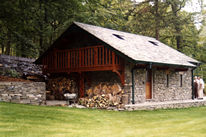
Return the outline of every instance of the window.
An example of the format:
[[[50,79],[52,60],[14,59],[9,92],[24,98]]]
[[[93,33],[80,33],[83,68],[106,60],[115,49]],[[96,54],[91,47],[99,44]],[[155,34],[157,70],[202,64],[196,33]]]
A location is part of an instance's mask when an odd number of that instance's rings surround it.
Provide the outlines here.
[[[124,40],[123,36],[117,34],[113,34],[113,35],[122,40]]]
[[[183,76],[184,75],[180,74],[180,87],[182,87],[183,83]]]
[[[166,79],[167,83],[167,87],[169,87],[169,75],[168,73]]]
[[[153,41],[148,41],[151,43],[156,46],[158,46],[158,43]]]

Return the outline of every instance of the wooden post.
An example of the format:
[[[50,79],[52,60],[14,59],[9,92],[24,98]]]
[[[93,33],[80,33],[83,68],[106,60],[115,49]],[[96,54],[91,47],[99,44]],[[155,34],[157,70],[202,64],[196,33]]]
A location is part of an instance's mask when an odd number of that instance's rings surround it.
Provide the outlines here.
[[[82,65],[82,55],[81,54],[82,50],[77,51],[79,52],[79,69]]]
[[[71,67],[71,63],[70,59],[71,53],[72,52],[68,51],[68,69],[72,68]]]
[[[105,65],[104,60],[104,50],[105,52],[104,47],[103,45],[102,50],[102,65]]]
[[[85,90],[84,87],[84,80],[85,76],[84,78],[84,73],[80,72],[80,76],[79,87],[80,94],[80,98],[84,97],[85,92],[83,91]]]
[[[107,54],[108,50],[109,49],[105,48],[105,54],[106,58],[105,56],[106,62],[106,66],[108,63],[108,55]]]
[[[56,53],[57,55],[55,48],[54,50],[54,68],[56,71],[57,67],[57,56]]]
[[[115,66],[115,54],[112,50],[112,65],[114,69]]]
[[[94,66],[98,65],[98,49],[99,48],[95,47],[94,52]]]

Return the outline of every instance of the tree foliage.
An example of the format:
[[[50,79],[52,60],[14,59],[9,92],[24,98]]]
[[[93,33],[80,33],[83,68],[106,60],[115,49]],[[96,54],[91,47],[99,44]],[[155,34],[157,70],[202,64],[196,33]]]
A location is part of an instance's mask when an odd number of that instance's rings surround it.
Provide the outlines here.
[[[1,50],[0,53],[4,54],[35,58],[36,58],[46,50],[53,42],[73,21],[77,21],[119,30],[153,37],[189,56],[197,59],[204,63],[206,62],[206,36],[205,31],[206,29],[204,16],[206,12],[204,10],[203,0],[198,0],[202,8],[201,12],[198,13],[193,13],[182,10],[186,3],[192,0],[145,0],[141,2],[137,2],[133,0],[57,0],[2,0],[0,4],[0,46]],[[195,25],[197,14],[201,15],[203,17],[201,20],[202,25],[199,31]],[[197,71],[198,74],[201,71]]]

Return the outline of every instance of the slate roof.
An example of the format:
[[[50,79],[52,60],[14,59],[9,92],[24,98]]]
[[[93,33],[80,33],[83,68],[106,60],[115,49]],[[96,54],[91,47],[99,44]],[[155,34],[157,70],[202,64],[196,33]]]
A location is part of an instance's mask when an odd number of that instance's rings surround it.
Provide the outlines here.
[[[194,67],[195,65],[191,63],[199,63],[197,60],[193,59],[174,49],[151,37],[143,36],[115,30],[105,28],[76,22],[74,22],[76,25],[93,35],[106,43],[111,46],[118,51],[122,52],[125,55],[138,62],[139,61],[149,62],[154,63],[177,65],[189,66]]]
[[[196,65],[201,63],[194,59],[193,59],[174,49],[155,39],[155,38],[139,35],[129,33],[110,29],[105,28],[97,26],[85,24],[84,23],[74,22],[74,24],[81,28],[105,43],[110,46],[117,51],[128,57],[132,60],[137,63],[140,62],[159,64],[174,65],[192,67],[196,67]]]

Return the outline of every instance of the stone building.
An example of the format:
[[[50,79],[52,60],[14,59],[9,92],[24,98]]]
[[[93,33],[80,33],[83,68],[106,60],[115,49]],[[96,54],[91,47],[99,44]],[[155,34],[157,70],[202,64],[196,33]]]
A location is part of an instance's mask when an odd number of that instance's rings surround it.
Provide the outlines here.
[[[57,75],[61,74],[66,75],[76,74],[78,78],[79,88],[78,93],[80,98],[85,96],[85,90],[102,82],[115,83],[121,84],[124,91],[128,96],[128,104],[142,103],[148,101],[153,101],[157,102],[161,101],[184,100],[192,98],[192,85],[193,71],[200,63],[196,60],[191,58],[168,46],[153,38],[105,28],[100,27],[76,22],[74,22],[48,49],[47,51],[36,60],[36,64],[43,64],[44,68],[43,73],[50,75]]]

